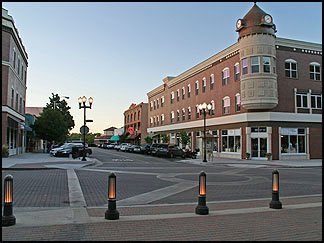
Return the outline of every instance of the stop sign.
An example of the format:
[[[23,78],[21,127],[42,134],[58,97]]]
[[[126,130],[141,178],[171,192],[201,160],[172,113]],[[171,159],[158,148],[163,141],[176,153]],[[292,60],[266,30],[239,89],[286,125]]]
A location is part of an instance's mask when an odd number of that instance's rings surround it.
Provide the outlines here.
[[[89,128],[86,126],[81,126],[80,129],[80,133],[83,134],[87,134],[89,132]]]

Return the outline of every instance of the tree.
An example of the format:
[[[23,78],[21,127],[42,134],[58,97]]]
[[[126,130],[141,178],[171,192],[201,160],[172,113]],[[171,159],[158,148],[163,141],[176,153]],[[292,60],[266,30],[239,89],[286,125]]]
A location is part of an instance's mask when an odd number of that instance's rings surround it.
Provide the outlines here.
[[[149,136],[146,136],[144,139],[147,144],[152,144],[153,140],[153,138]]]
[[[86,135],[86,143],[91,144],[95,143],[94,142],[94,139],[102,134],[98,133],[89,133],[87,134]],[[80,138],[83,142],[83,135],[80,133],[73,133],[69,135],[68,135],[67,139],[70,141],[75,140],[80,140]]]
[[[187,146],[186,145],[189,143],[190,139],[190,136],[186,133],[188,132],[183,131],[181,132],[180,133],[180,141],[182,145],[183,148]]]
[[[63,115],[66,122],[67,127],[67,131],[66,135],[74,128],[75,124],[72,116],[69,111],[72,108],[70,107],[69,107],[67,103],[64,99],[60,100],[60,96],[57,94],[52,93],[52,97],[49,97],[50,101],[50,103],[47,103],[45,108],[43,109],[53,109],[61,111]]]
[[[49,97],[50,101],[43,110],[39,117],[37,118],[33,127],[38,138],[57,143],[60,143],[65,141],[70,130],[75,126],[73,118],[69,112],[70,108],[65,100],[61,100],[58,94],[54,95],[52,92],[52,97]]]
[[[163,134],[161,137],[162,142],[165,143],[169,143],[170,139],[170,138],[167,134]]]
[[[67,127],[65,119],[62,113],[58,110],[44,109],[42,113],[40,115],[36,120],[34,126],[33,124],[33,129],[34,129],[37,137],[48,141],[54,141],[57,143],[62,142],[65,140]]]

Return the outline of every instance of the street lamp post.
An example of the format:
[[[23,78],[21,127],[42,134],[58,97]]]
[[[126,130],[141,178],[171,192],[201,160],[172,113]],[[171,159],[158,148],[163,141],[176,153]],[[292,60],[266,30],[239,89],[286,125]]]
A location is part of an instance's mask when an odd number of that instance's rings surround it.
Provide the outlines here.
[[[209,114],[211,109],[212,109],[212,105],[210,104],[207,105],[205,101],[204,103],[199,105],[198,107],[200,111],[200,114],[203,113],[204,121],[204,151],[203,162],[207,162],[206,155],[206,111],[207,109]]]
[[[84,135],[83,142],[83,156],[82,161],[86,161],[85,154],[85,149],[86,133],[85,129],[86,125],[86,108],[87,108],[91,109],[93,101],[93,99],[91,96],[89,99],[89,106],[86,105],[87,98],[84,95],[83,97],[79,97],[78,99],[79,105],[79,109],[83,108],[84,110],[84,127],[83,125],[84,129],[83,134]]]

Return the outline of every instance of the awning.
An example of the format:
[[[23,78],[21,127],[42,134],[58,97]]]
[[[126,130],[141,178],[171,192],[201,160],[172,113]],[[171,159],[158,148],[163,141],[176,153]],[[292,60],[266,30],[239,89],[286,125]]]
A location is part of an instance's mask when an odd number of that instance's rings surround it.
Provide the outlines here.
[[[120,137],[118,136],[113,136],[108,140],[111,141],[119,141],[120,139]]]

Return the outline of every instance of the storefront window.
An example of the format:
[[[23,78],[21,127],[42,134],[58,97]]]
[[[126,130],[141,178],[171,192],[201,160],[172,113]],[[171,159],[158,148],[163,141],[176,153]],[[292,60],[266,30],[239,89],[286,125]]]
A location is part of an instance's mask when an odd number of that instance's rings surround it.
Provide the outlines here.
[[[303,128],[281,128],[281,153],[285,154],[286,153],[294,154],[299,153],[306,153],[306,146],[305,129]]]
[[[241,134],[240,129],[234,129],[232,130],[222,130],[222,152],[231,152],[240,153],[241,150],[240,139]]]

